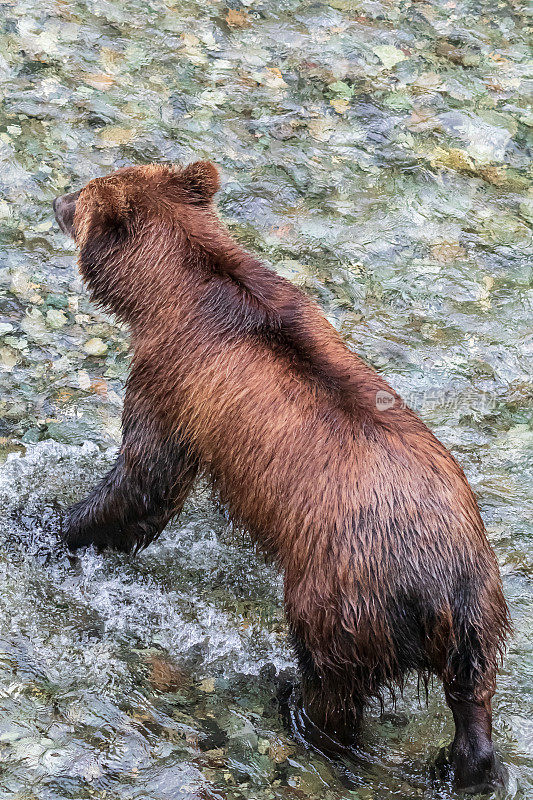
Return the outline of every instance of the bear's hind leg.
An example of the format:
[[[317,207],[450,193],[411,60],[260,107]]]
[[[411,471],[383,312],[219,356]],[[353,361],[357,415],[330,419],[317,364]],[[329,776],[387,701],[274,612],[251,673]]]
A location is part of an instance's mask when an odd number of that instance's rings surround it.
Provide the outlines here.
[[[441,674],[447,703],[452,712],[455,725],[455,735],[449,751],[449,763],[456,788],[468,792],[488,792],[505,785],[506,772],[497,759],[492,740],[492,713],[491,702],[495,691],[498,660],[509,623],[501,589],[498,581],[480,580],[477,585],[464,582],[461,592],[457,593],[453,618],[453,634],[449,640]]]
[[[359,703],[345,680],[338,673],[318,672],[311,653],[298,637],[292,634],[291,638],[299,664],[301,676],[301,695],[293,716],[293,722],[299,733],[308,743],[330,757],[345,756],[348,748],[356,744],[360,732],[364,703]]]
[[[475,697],[471,688],[444,684],[446,700],[452,712],[455,724],[455,736],[450,748],[449,760],[456,789],[469,792],[486,792],[504,784],[504,772],[496,756],[492,740],[492,717],[490,696],[482,700]]]

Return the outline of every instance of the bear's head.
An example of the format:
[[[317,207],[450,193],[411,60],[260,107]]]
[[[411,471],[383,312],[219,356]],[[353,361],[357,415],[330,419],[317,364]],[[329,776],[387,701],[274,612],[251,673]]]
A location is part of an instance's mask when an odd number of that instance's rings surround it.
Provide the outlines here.
[[[218,170],[211,162],[198,161],[186,167],[159,165],[147,165],[122,168],[105,177],[91,180],[83,189],[55,198],[53,208],[58,223],[62,231],[73,238],[81,248],[89,235],[105,229],[119,230],[134,226],[145,211],[159,207],[160,211],[170,204],[205,204],[210,202],[220,186]]]
[[[218,170],[211,162],[199,161],[184,167],[161,165],[147,165],[122,168],[105,177],[91,180],[83,189],[56,198],[53,203],[54,212],[61,230],[73,238],[79,249],[79,265],[81,273],[96,301],[120,314],[126,310],[127,298],[133,288],[131,280],[134,275],[138,290],[148,281],[149,255],[160,250],[164,243],[170,243],[173,233],[180,228],[180,222],[210,213],[211,201],[220,185]]]

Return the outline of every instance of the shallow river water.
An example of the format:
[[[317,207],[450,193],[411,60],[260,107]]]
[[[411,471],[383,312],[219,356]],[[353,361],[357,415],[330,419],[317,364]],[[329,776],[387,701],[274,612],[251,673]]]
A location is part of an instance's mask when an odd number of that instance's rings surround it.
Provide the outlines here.
[[[237,239],[316,298],[348,343],[387,377],[460,460],[474,488],[501,568],[515,627],[495,698],[495,741],[510,774],[507,798],[533,797],[533,731],[531,462],[528,262],[531,256],[533,205],[528,151],[533,115],[526,102],[531,90],[526,2],[335,0],[331,3],[261,0],[234,2],[7,0],[0,5],[0,598],[0,800],[171,800],[369,800],[454,799],[451,787],[430,782],[430,761],[452,735],[451,719],[438,684],[421,703],[412,684],[397,706],[370,712],[361,751],[352,763],[335,767],[292,738],[279,717],[273,675],[295,666],[286,639],[279,577],[228,524],[200,485],[177,523],[138,558],[89,552],[70,560],[57,548],[57,508],[81,496],[107,468],[119,439],[122,389],[128,365],[127,333],[89,303],[76,273],[74,249],[53,223],[53,196],[124,164],[211,157],[224,170],[219,210]]]

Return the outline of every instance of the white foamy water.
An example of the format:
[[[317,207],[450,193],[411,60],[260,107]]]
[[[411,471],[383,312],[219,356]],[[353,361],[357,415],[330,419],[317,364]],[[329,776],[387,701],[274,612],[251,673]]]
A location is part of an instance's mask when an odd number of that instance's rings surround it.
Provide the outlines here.
[[[46,785],[46,798],[64,797],[65,787],[84,792],[89,784],[103,791],[117,786],[120,798],[138,798],[141,785],[143,800],[210,797],[202,771],[195,765],[197,748],[186,742],[205,738],[204,712],[194,714],[194,698],[214,698],[214,681],[255,680],[262,666],[270,663],[278,670],[293,662],[285,641],[280,605],[281,581],[276,572],[261,561],[248,546],[230,536],[225,521],[201,490],[191,499],[183,515],[158,542],[136,557],[86,550],[76,558],[69,558],[59,543],[59,516],[56,497],[64,504],[82,496],[109,467],[116,451],[101,452],[93,443],[75,446],[48,441],[29,447],[25,455],[11,454],[0,469],[0,750],[9,758],[10,770],[4,781],[0,780],[0,800],[25,796],[16,793],[26,788]],[[186,681],[187,705],[178,700],[175,710],[159,707],[159,687],[151,682],[150,665],[155,657],[170,665]],[[197,688],[206,680],[206,693]]]
[[[62,552],[56,553],[58,517],[51,504],[55,497],[79,497],[107,468],[115,452],[101,453],[95,445],[71,446],[48,441],[29,447],[26,455],[10,455],[0,471],[0,532],[6,543],[7,557],[0,567],[4,593],[11,601],[0,608],[3,633],[25,631],[35,660],[44,665],[51,680],[68,668],[74,681],[78,670],[93,672],[99,683],[116,680],[122,672],[122,662],[112,660],[113,649],[123,640],[142,647],[158,646],[179,663],[194,649],[199,674],[256,673],[267,662],[280,669],[293,661],[282,637],[256,625],[243,625],[232,607],[242,589],[248,599],[251,584],[257,601],[279,604],[281,581],[274,569],[263,564],[248,546],[218,541],[216,528],[224,525],[205,496],[196,497],[184,514],[185,523],[176,522],[150,549],[135,557],[106,553],[98,556],[92,549],[82,552],[73,566]],[[84,632],[70,630],[63,617],[82,619],[96,635],[89,635],[78,653],[75,640]],[[209,599],[210,584],[219,574],[225,585],[219,587],[220,605]]]

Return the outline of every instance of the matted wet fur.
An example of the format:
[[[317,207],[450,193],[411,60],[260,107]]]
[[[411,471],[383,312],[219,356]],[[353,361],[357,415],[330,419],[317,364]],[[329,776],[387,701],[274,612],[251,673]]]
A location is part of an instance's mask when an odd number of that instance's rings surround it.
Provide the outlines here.
[[[286,613],[301,668],[304,704],[311,720],[346,742],[353,735],[358,715],[371,697],[381,698],[384,688],[401,687],[408,672],[441,677],[457,729],[451,757],[459,787],[491,785],[497,778],[490,734],[490,703],[509,621],[495,557],[488,542],[474,496],[458,463],[383,378],[351,352],[314,302],[292,284],[265,267],[230,238],[217,216],[211,200],[219,185],[217,169],[207,161],[185,167],[149,166],[125,168],[53,203],[61,228],[73,235],[79,248],[79,266],[93,299],[129,325],[134,353],[123,412],[123,441],[116,465],[90,496],[69,510],[65,537],[71,548],[92,544],[126,551],[147,546],[181,509],[197,473],[206,474],[232,517],[284,571]]]

